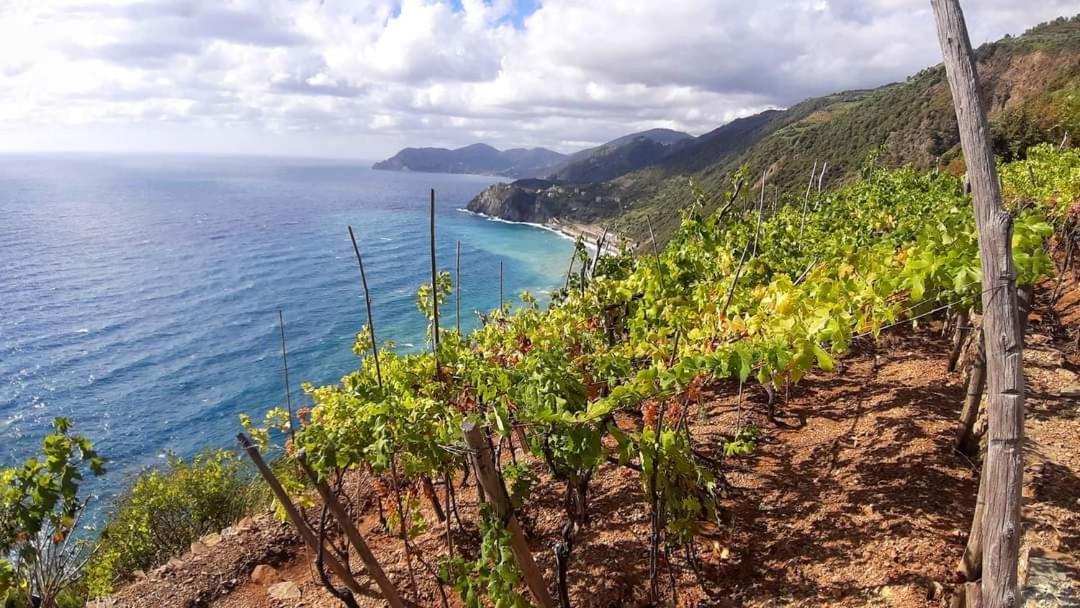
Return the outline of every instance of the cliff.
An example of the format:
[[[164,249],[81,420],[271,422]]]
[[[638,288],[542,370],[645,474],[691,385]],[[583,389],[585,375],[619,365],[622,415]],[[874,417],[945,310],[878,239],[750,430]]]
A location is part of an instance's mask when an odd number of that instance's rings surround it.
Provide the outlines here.
[[[595,218],[610,217],[619,211],[621,199],[612,193],[611,189],[606,183],[581,185],[573,185],[539,179],[524,179],[507,184],[495,184],[486,188],[469,202],[466,210],[510,221],[550,224],[556,218],[573,217],[575,222],[588,223]]]

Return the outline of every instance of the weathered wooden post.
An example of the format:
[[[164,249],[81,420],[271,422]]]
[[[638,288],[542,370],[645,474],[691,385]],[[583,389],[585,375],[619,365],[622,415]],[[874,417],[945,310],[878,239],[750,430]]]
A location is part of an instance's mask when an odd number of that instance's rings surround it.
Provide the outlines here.
[[[502,481],[496,469],[491,447],[482,429],[474,422],[465,422],[462,427],[466,443],[470,450],[470,458],[473,463],[478,481],[483,489],[496,517],[503,522],[510,535],[512,552],[527,585],[540,608],[553,608],[554,604],[542,575],[533,558],[520,526],[513,512],[512,506]]]
[[[404,608],[405,606],[396,587],[388,578],[360,533],[347,513],[325,482],[321,480],[308,464],[304,455],[300,454],[297,459],[309,479],[314,483],[319,494],[324,503],[344,531],[349,541],[357,552],[369,575],[374,579],[387,603],[393,608]]]
[[[273,493],[285,511],[288,518],[298,532],[302,539],[313,552],[318,553],[320,548],[320,542],[290,498],[272,471],[262,458],[257,446],[244,434],[240,432],[237,436],[238,441],[271,489]],[[346,585],[355,594],[361,594],[363,591],[350,572],[332,553],[326,552],[324,558],[326,564]]]
[[[957,116],[961,143],[971,184],[982,268],[982,303],[988,383],[988,446],[986,460],[986,500],[983,520],[984,546],[981,604],[984,608],[1016,607],[1020,602],[1017,571],[1021,534],[1020,521],[1023,474],[1024,381],[1022,367],[1022,335],[1011,250],[1012,217],[1002,206],[999,182],[990,145],[988,120],[979,95],[979,85],[972,50],[959,0],[931,0],[946,70]]]

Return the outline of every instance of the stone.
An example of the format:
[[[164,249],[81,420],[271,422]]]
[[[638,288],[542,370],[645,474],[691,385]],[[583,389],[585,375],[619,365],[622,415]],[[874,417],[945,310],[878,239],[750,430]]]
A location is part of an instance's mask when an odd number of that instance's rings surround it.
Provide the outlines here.
[[[258,564],[253,570],[250,577],[252,582],[261,585],[270,585],[280,581],[280,576],[278,571],[270,565],[264,564]]]
[[[1073,578],[1070,565],[1072,561],[1069,556],[1039,547],[1032,547],[1027,554],[1027,559],[1021,559],[1026,565],[1021,592],[1024,599],[1024,605],[1030,608],[1068,608],[1080,605],[1080,585]]]
[[[272,585],[267,589],[267,593],[270,598],[282,602],[294,602],[301,599],[302,595],[300,588],[294,583],[290,581],[286,581]]]
[[[208,547],[213,547],[219,545],[222,541],[222,534],[213,533],[208,535],[207,535],[201,539],[201,542]]]
[[[1058,392],[1059,396],[1066,397],[1080,397],[1080,385],[1074,385],[1061,388]]]
[[[200,541],[196,541],[190,545],[190,551],[193,556],[198,556],[205,555],[210,553],[210,547]]]

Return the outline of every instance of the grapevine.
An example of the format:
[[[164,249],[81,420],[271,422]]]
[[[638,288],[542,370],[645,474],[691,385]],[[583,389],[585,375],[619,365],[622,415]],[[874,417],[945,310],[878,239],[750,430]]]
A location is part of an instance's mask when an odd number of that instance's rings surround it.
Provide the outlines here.
[[[496,444],[524,436],[527,451],[566,492],[566,527],[556,550],[563,579],[577,530],[589,525],[588,499],[591,476],[602,466],[624,466],[636,470],[653,519],[653,548],[691,545],[705,521],[718,521],[719,462],[704,461],[695,447],[691,415],[704,386],[726,379],[780,389],[797,382],[813,370],[831,371],[855,340],[875,337],[886,328],[946,309],[978,309],[981,293],[978,248],[970,204],[957,176],[877,167],[871,159],[858,180],[805,202],[799,195],[767,217],[749,200],[710,214],[700,205],[690,205],[674,238],[654,256],[599,256],[593,261],[583,247],[574,248],[578,268],[546,309],[526,293],[518,306],[503,306],[487,315],[485,324],[468,335],[435,325],[432,302],[445,303],[456,288],[446,271],[418,290],[418,307],[427,320],[433,351],[402,355],[389,343],[381,347],[378,373],[367,327],[358,333],[354,351],[362,364],[333,385],[303,388],[314,405],[296,434],[296,446],[321,476],[359,468],[394,485],[415,503],[417,483],[468,473],[468,451],[462,440],[462,424],[468,420],[488,427]],[[1078,197],[1078,152],[1038,148],[1032,153],[1032,172],[1016,163],[1002,167],[1006,192],[1017,201],[1013,248],[1020,286],[1031,284],[1050,273],[1051,264],[1043,245]],[[483,539],[478,558],[446,555],[439,578],[453,586],[467,605],[525,606],[503,529],[486,513],[479,523]],[[536,480],[524,466],[506,464],[503,469],[516,509],[527,505]],[[753,450],[759,429],[739,428],[721,448],[727,458],[736,458]],[[410,502],[408,526],[394,507],[389,525],[402,527],[405,541],[425,526],[422,510]],[[745,172],[740,172],[729,199],[736,202]],[[1024,185],[1032,174],[1046,177],[1041,186]]]

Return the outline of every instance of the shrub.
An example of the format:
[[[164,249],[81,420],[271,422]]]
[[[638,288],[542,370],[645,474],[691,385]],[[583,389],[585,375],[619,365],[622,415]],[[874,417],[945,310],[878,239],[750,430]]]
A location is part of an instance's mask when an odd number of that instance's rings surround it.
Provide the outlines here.
[[[43,458],[30,458],[20,466],[0,469],[0,602],[4,606],[25,606],[36,601],[44,608],[55,608],[72,604],[64,599],[82,595],[78,588],[82,576],[82,567],[92,551],[91,544],[74,537],[88,500],[79,498],[80,483],[87,469],[95,475],[104,474],[104,463],[87,439],[69,433],[71,422],[64,418],[55,418],[53,433],[43,438]]]
[[[261,483],[255,484],[253,470],[232,452],[224,450],[204,452],[188,462],[172,455],[165,465],[142,472],[119,498],[102,532],[99,550],[87,567],[87,583],[90,595],[95,597],[110,593],[117,582],[130,579],[136,570],[145,570],[156,566],[187,549],[191,543],[207,533],[219,531],[269,503]]]

